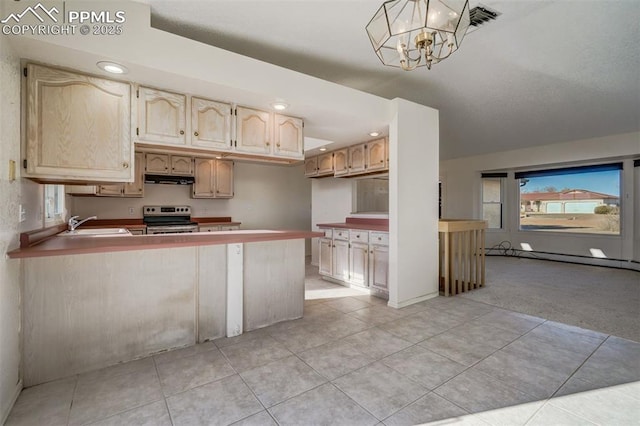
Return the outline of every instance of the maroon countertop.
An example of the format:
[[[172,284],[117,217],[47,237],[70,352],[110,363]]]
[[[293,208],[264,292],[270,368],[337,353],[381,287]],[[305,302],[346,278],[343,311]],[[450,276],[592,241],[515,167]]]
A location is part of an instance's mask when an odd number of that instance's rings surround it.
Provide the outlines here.
[[[241,230],[239,231],[229,231],[194,233],[142,235],[106,236],[53,236],[31,246],[10,251],[7,255],[11,258],[24,258],[95,253],[169,248],[227,244],[261,242],[281,240],[314,238],[323,236],[322,232],[316,232],[293,230]]]
[[[336,228],[351,229],[366,230],[382,232],[388,232],[389,228],[388,219],[360,218],[353,218],[347,217],[344,223],[338,223],[316,224],[320,228]]]

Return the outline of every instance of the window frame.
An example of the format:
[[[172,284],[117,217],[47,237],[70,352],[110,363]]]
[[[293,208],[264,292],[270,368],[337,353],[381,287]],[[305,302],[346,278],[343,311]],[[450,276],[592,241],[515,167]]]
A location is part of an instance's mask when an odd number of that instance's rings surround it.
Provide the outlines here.
[[[482,172],[481,174],[480,209],[481,207],[480,215],[483,220],[487,221],[487,231],[501,231],[505,230],[505,206],[506,184],[506,178],[508,177],[508,173],[504,172]],[[485,191],[484,186],[484,182],[490,180],[500,182],[500,201],[498,202],[493,201],[489,202],[484,202],[484,195]],[[500,205],[500,227],[491,227],[490,222],[486,219],[484,214],[485,210],[484,205]]]
[[[530,232],[540,235],[562,235],[576,237],[591,238],[595,237],[602,238],[622,238],[623,234],[623,225],[624,197],[622,197],[624,180],[624,163],[620,162],[609,163],[591,164],[576,166],[571,166],[543,169],[532,168],[527,170],[521,170],[514,173],[514,178],[517,183],[517,208],[519,212],[516,225],[516,232],[528,233]],[[531,229],[523,229],[521,222],[522,218],[521,213],[522,200],[521,179],[526,178],[530,178],[569,175],[574,175],[584,173],[604,172],[618,170],[619,187],[618,204],[618,233],[592,232],[573,232],[561,229],[555,230]],[[594,192],[598,192],[583,188],[574,188]]]
[[[45,226],[51,226],[63,223],[65,222],[66,208],[66,200],[65,185],[51,184],[45,184],[43,188],[43,222]],[[50,204],[53,206],[53,211],[50,216]],[[50,203],[50,198],[54,199]]]

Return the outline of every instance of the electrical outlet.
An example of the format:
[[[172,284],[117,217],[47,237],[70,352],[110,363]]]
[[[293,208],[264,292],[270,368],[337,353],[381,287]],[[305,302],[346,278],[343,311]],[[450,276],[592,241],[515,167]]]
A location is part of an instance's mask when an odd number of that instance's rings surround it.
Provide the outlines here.
[[[129,215],[134,215],[134,209],[133,207],[129,207]]]
[[[22,204],[20,204],[19,207],[19,222],[24,222],[26,219],[26,210]]]

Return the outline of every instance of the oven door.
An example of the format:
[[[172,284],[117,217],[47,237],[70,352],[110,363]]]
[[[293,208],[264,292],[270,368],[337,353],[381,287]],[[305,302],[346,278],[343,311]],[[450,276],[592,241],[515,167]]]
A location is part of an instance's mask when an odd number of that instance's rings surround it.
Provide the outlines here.
[[[165,234],[188,233],[198,232],[198,225],[164,225],[166,226],[158,225],[154,225],[152,226],[147,226],[147,234]]]

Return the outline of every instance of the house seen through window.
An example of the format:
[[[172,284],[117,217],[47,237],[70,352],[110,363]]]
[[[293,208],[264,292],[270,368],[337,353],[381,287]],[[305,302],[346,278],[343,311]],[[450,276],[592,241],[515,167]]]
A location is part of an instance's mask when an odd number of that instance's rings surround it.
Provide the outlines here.
[[[620,234],[620,186],[622,163],[524,172],[515,173],[515,177],[520,180],[520,229],[530,231],[585,233],[606,234]]]

